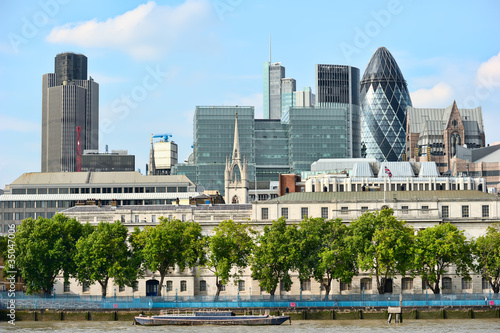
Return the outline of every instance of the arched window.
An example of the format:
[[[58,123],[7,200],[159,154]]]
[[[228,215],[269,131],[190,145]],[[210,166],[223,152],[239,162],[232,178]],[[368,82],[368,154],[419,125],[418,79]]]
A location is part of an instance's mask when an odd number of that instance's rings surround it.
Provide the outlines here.
[[[287,193],[289,193],[289,189],[287,186],[285,189],[285,193],[289,194]]]
[[[150,280],[146,281],[146,296],[157,296],[159,281],[155,279]]]
[[[372,279],[370,278],[365,278],[361,279],[361,289],[365,291],[370,290],[372,290]]]
[[[232,204],[238,204],[239,202],[239,200],[237,196],[235,194],[232,199]]]

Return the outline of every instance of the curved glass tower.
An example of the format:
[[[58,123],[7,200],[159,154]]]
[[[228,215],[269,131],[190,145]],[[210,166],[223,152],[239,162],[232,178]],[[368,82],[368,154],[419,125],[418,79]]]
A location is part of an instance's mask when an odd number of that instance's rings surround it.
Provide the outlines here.
[[[384,47],[379,47],[371,58],[360,82],[360,92],[362,127],[362,140],[366,147],[366,158],[375,158],[382,161],[400,161],[405,150],[406,120],[407,107],[412,105],[406,82],[397,63],[389,51]]]

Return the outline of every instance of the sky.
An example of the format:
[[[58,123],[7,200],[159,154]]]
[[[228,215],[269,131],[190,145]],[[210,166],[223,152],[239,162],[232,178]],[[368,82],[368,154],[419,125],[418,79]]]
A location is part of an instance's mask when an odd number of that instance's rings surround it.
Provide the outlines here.
[[[144,174],[149,155],[151,134],[171,133],[179,148],[179,163],[191,154],[193,114],[196,106],[217,105],[255,106],[256,118],[262,118],[263,63],[269,59],[269,36],[271,36],[271,60],[286,67],[286,77],[296,78],[298,91],[308,86],[315,90],[315,64],[353,65],[363,73],[371,57],[378,47],[385,46],[394,56],[408,84],[413,106],[444,108],[456,101],[459,108],[482,107],[487,144],[500,140],[500,20],[500,2],[494,0],[462,1],[417,1],[413,0],[361,1],[314,0],[306,1],[278,0],[173,0],[167,1],[26,0],[22,1],[1,1],[0,6],[0,190],[26,172],[39,172],[41,160],[41,96],[42,74],[54,73],[54,57],[61,52],[83,53],[88,57],[88,74],[99,84],[100,126],[99,151],[123,149],[136,156],[136,167]]]

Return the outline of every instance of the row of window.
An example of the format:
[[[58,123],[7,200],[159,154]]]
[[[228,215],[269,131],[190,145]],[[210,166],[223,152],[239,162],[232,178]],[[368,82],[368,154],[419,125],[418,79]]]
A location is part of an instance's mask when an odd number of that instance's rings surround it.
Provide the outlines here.
[[[464,219],[470,217],[470,205],[461,205],[461,215]],[[490,217],[490,212],[489,205],[481,205],[481,215],[484,219]],[[449,218],[450,206],[441,206],[441,212],[442,218]],[[269,209],[264,207],[261,210],[261,218],[264,220],[269,219]],[[281,216],[286,219],[290,218],[289,217],[289,207],[281,207]],[[301,207],[301,215],[303,219],[309,217],[309,207]],[[321,207],[321,217],[327,219],[329,218],[328,207]],[[349,207],[343,205],[340,209],[340,215],[347,215],[349,212]],[[429,213],[430,210],[428,205],[421,205],[421,213],[425,214]],[[401,214],[409,214],[409,206],[401,206]],[[361,212],[368,211],[368,206],[361,206]]]
[[[100,187],[64,188],[32,188],[12,189],[12,194],[18,195],[27,194],[78,194],[101,193],[166,193],[187,192],[187,187],[183,186],[175,187],[177,186],[169,187],[164,186],[162,187]]]
[[[46,213],[42,212],[35,212],[19,213],[15,212],[17,213],[0,213],[0,220],[4,220],[9,221],[21,221],[28,218],[32,218],[35,219],[39,217],[46,218],[52,218],[55,214],[54,212],[50,212]],[[5,226],[4,224],[4,229],[8,229],[6,224]]]

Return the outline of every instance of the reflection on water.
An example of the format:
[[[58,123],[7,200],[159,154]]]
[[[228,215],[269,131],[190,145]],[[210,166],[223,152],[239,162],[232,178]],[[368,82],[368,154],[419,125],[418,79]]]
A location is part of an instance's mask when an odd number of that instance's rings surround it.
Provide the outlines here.
[[[407,320],[402,324],[389,324],[383,320],[361,320],[303,321],[293,321],[291,325],[287,323],[280,326],[262,326],[258,327],[242,326],[237,327],[238,333],[253,333],[257,332],[276,333],[304,333],[311,332],[318,333],[347,332],[412,332],[439,333],[448,331],[459,332],[484,331],[482,332],[500,331],[500,319],[479,319],[445,320]],[[15,326],[0,322],[0,332],[51,332],[64,333],[87,332],[118,332],[122,333],[133,332],[165,332],[166,328],[161,326],[155,327],[133,326],[131,322],[17,322]],[[222,326],[169,326],[168,333],[234,333],[236,327]]]

